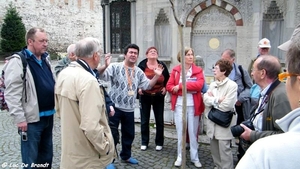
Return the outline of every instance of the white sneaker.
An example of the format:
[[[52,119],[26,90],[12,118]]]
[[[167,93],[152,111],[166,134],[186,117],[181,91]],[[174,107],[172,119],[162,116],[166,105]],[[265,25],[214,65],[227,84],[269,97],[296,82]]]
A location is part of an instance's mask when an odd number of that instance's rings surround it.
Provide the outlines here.
[[[199,168],[202,167],[202,163],[201,165],[200,161],[195,161],[197,162],[193,162],[195,167]]]
[[[174,166],[179,167],[181,166],[181,161],[176,160],[174,164]]]
[[[145,151],[147,148],[147,146],[142,145],[141,148],[142,151]]]
[[[163,147],[161,146],[156,146],[156,151],[161,151]]]

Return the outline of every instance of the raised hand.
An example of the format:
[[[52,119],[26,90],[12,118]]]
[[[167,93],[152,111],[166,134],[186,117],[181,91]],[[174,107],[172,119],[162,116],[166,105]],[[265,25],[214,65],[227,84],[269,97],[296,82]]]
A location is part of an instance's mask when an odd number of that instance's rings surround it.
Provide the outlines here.
[[[158,64],[158,67],[156,68],[154,68],[154,73],[159,76],[161,75],[164,69],[163,65],[162,64]]]
[[[105,54],[105,67],[108,67],[111,61],[111,57],[110,53],[106,53],[108,54]]]

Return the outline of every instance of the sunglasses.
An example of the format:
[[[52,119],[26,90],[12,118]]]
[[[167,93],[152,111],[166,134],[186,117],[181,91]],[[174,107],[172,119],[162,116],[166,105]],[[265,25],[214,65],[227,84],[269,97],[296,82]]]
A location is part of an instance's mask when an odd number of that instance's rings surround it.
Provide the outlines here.
[[[283,81],[282,82],[286,81],[287,76],[288,77],[295,76],[300,76],[299,74],[296,74],[284,72],[282,74],[281,72],[278,76],[279,81]]]

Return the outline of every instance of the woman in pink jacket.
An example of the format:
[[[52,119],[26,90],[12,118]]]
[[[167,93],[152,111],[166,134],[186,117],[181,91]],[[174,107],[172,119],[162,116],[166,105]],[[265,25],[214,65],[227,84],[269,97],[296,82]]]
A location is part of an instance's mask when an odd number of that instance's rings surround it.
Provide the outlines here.
[[[202,166],[199,159],[198,154],[198,144],[197,140],[198,134],[197,134],[199,123],[199,118],[201,114],[204,110],[204,106],[201,94],[201,90],[204,83],[203,70],[199,67],[197,67],[194,63],[195,58],[193,48],[185,48],[185,56],[183,59],[185,64],[186,82],[187,93],[186,95],[187,105],[186,112],[187,120],[188,132],[190,139],[190,153],[191,161],[197,168]],[[181,166],[182,158],[181,148],[182,136],[182,127],[183,129],[182,120],[182,102],[183,98],[182,93],[182,89],[181,64],[173,68],[171,73],[170,78],[166,86],[167,91],[171,94],[171,108],[174,112],[175,121],[178,140],[178,146],[177,150],[178,152],[177,159],[174,164],[176,166]],[[181,63],[181,52],[179,52],[177,56],[177,60]]]

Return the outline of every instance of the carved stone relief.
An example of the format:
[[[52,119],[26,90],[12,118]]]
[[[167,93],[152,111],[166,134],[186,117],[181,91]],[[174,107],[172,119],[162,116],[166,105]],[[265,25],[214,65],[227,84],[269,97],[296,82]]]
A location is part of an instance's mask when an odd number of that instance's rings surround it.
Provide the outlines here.
[[[295,23],[295,27],[299,24],[300,20],[300,1],[296,1],[296,21],[299,21]]]
[[[277,5],[279,8],[279,9],[283,14],[284,17],[286,14],[287,3],[286,0],[276,0]],[[262,0],[263,13],[267,13],[268,7],[270,6],[271,2],[271,1],[275,1],[273,0]]]
[[[228,29],[235,27],[236,25],[234,18],[229,12],[215,6],[211,6],[213,7],[210,7],[210,10],[206,10],[196,17],[196,21],[194,24],[194,30],[198,30],[200,29],[204,30],[219,29],[225,30]]]
[[[166,14],[163,8],[161,8],[159,12],[155,21],[155,25],[161,25],[170,24],[169,21],[169,19]]]
[[[276,0],[277,5],[279,8],[280,12],[282,12],[284,18],[286,15],[288,10],[287,9],[287,2],[288,4],[287,0]],[[300,18],[300,1],[298,0],[295,1],[295,6],[296,16],[295,21],[297,21],[299,22],[295,22],[295,27],[299,24]],[[263,12],[264,13],[266,13],[268,9],[268,8],[270,5],[271,1],[275,1],[273,0],[262,0]]]
[[[263,14],[263,20],[272,21],[279,20],[283,20],[283,13],[280,11],[278,6],[277,5],[276,1],[271,1],[271,2],[268,8],[266,13]]]

